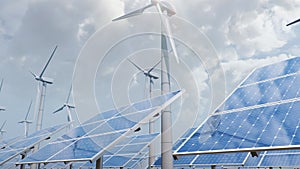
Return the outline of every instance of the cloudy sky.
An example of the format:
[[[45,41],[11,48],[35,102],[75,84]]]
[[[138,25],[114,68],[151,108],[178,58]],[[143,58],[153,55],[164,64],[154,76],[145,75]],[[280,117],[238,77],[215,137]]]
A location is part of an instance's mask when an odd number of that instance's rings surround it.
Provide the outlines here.
[[[66,121],[65,112],[55,115],[51,113],[65,101],[76,67],[83,56],[87,47],[93,44],[93,37],[104,44],[97,44],[100,48],[112,42],[117,36],[109,38],[103,33],[108,29],[128,31],[130,26],[135,24],[131,20],[113,24],[111,20],[129,11],[144,6],[149,0],[87,0],[83,1],[79,0],[22,0],[18,1],[1,0],[0,7],[0,78],[4,78],[4,84],[0,96],[0,105],[5,106],[7,110],[1,113],[0,123],[7,121],[5,138],[23,134],[23,127],[16,123],[24,118],[30,99],[35,101],[37,84],[29,72],[30,70],[39,74],[56,44],[58,49],[45,75],[54,79],[54,85],[48,85],[47,92],[44,120],[45,127]],[[300,18],[300,1],[272,0],[225,0],[221,1],[213,0],[168,0],[176,8],[178,20],[174,19],[174,30],[178,37],[178,52],[182,58],[180,67],[176,62],[172,68],[172,85],[176,88],[187,87],[187,95],[183,100],[192,95],[192,91],[197,90],[194,105],[187,105],[182,112],[191,112],[205,117],[211,110],[211,106],[201,106],[212,101],[212,90],[218,90],[212,83],[211,77],[215,78],[220,76],[214,75],[215,70],[209,70],[205,64],[203,58],[192,54],[189,44],[194,44],[194,39],[185,38],[183,43],[179,43],[182,33],[188,37],[194,37],[192,29],[197,29],[200,38],[204,38],[210,49],[214,49],[214,58],[218,60],[218,69],[223,71],[224,78],[220,78],[220,89],[225,88],[224,94],[229,93],[256,67],[300,55],[299,45],[300,25],[284,26],[289,22]],[[129,57],[145,68],[149,68],[158,61],[159,57],[146,60],[140,59],[139,55],[148,56],[144,46],[154,44],[143,42],[143,47],[136,52],[132,46],[140,37],[132,37],[123,43],[121,43],[104,50],[109,51],[101,62],[104,66],[99,66],[92,82],[95,86],[95,94],[99,110],[105,110],[113,107],[112,101],[106,101],[113,98],[115,103],[127,96],[113,97],[114,92],[106,93],[106,89],[117,91],[123,88],[117,85],[124,81],[127,91],[123,94],[136,95],[136,91],[140,91],[138,96],[134,96],[136,100],[144,95],[144,79],[124,58]],[[86,113],[82,110],[92,111],[85,102],[89,102],[84,97],[76,102],[80,108],[77,112],[81,118]],[[145,35],[143,38],[151,39],[154,43],[159,38]],[[144,27],[150,27],[153,23],[145,22]],[[29,118],[34,120],[34,107]],[[178,25],[182,21],[191,28]],[[124,55],[121,60],[116,57],[121,53]],[[190,83],[185,83],[185,78],[192,79]],[[130,78],[125,78],[123,72],[127,72],[126,76],[131,74]],[[150,51],[159,56],[159,51]],[[145,12],[156,12],[151,9]],[[158,90],[160,86],[156,85],[155,89]],[[154,72],[159,75],[159,69]],[[94,60],[87,60],[87,62],[94,62]],[[103,57],[100,51],[98,56]],[[189,60],[186,56],[190,56]]]

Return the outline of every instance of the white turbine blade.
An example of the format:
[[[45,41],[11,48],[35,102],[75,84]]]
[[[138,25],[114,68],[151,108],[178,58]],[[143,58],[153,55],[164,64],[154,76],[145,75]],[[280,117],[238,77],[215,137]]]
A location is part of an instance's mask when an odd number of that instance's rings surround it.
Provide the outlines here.
[[[2,78],[0,88],[0,92],[1,92],[3,84],[3,80],[4,81]]]
[[[170,41],[170,44],[174,55],[177,62],[178,63],[179,63],[179,59],[176,48],[174,40],[172,34],[169,23],[169,20],[167,19],[165,19],[165,26],[169,41]]]
[[[52,58],[58,46],[56,44],[56,46],[53,51],[51,55],[43,69],[40,75],[40,77],[42,77],[51,60],[52,60]]]
[[[61,107],[52,113],[54,114],[64,109],[65,105],[64,105]]]
[[[72,90],[72,84],[69,90],[68,96],[66,102],[68,105],[70,97]]]
[[[25,121],[27,121],[28,116],[31,108],[32,102],[32,100],[31,100],[27,113],[25,117]]]
[[[5,120],[0,129],[2,132],[3,130],[3,129],[7,121],[8,120]]]
[[[137,65],[129,59],[126,59],[139,70],[142,72],[145,72],[142,68]]]
[[[299,19],[297,20],[296,20],[292,22],[287,24],[286,26],[289,26],[298,22],[300,22],[300,19]]]
[[[112,21],[116,21],[128,18],[135,16],[140,15],[146,10],[144,9],[151,8],[149,7],[153,6],[153,4],[150,4],[144,7],[128,13],[124,15],[112,20]]]
[[[178,64],[179,62],[179,60],[176,48],[175,43],[173,39],[169,23],[167,17],[166,20],[163,16],[163,13],[161,9],[160,3],[157,3],[156,6],[158,11],[160,15],[161,21],[166,32],[171,46],[173,53]]]
[[[148,72],[148,74],[152,73],[150,72],[154,70],[157,65],[161,62],[161,60],[153,66]]]

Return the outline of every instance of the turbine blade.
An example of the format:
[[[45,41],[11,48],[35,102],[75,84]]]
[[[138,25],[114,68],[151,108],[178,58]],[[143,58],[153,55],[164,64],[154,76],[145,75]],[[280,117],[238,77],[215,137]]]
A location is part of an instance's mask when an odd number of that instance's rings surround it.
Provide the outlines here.
[[[128,13],[124,15],[114,19],[111,21],[116,21],[128,18],[135,16],[140,15],[146,10],[144,9],[151,8],[149,7],[153,6],[153,4],[150,4],[144,7]]]
[[[3,78],[1,81],[0,89],[0,93],[1,92],[4,80]]]
[[[64,105],[61,107],[52,113],[54,114],[64,109],[65,105]]]
[[[66,102],[68,105],[70,97],[70,96],[72,92],[72,86],[71,84],[68,95]]]
[[[289,26],[296,23],[300,21],[300,19],[299,19],[297,20],[296,20],[292,22],[287,24],[286,26]]]
[[[153,66],[148,72],[149,75],[151,71],[155,69],[155,68],[161,61],[161,60]]]
[[[139,70],[142,72],[144,72],[144,70],[133,62],[129,59],[126,59]]]
[[[31,71],[29,69],[29,71],[32,75],[35,79],[37,75]]]
[[[40,77],[42,77],[51,60],[54,54],[55,53],[58,46],[56,44],[56,46],[53,51],[51,55],[43,69],[40,75]]]
[[[27,113],[25,117],[25,121],[27,121],[28,116],[32,105],[32,101],[31,99],[30,105],[29,105]]]
[[[177,63],[179,63],[179,60],[175,44],[174,40],[172,36],[172,34],[169,23],[168,19],[165,19],[163,16],[162,7],[161,9],[160,3],[157,3],[156,6],[158,11],[160,15],[161,21],[164,27],[168,37],[171,47]]]
[[[176,48],[175,42],[173,38],[170,26],[169,21],[168,19],[165,19],[165,26],[169,41],[170,41],[170,44],[174,55],[177,63],[179,63],[179,59]]]
[[[2,125],[0,129],[2,131],[7,121],[8,120],[5,120]]]

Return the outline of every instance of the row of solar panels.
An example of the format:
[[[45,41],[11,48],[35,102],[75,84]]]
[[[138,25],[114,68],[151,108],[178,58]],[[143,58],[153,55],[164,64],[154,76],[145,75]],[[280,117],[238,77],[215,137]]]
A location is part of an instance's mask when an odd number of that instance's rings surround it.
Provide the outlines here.
[[[257,69],[245,80],[203,124],[188,131],[174,146],[174,155],[180,157],[175,162],[175,167],[225,166],[248,166],[252,167],[283,166],[299,166],[300,156],[300,132],[299,128],[300,122],[300,106],[299,89],[300,83],[299,72],[300,61],[298,57]],[[95,164],[86,161],[93,162],[102,156],[105,166],[113,165],[131,168],[133,163],[137,163],[146,156],[146,151],[138,151],[138,147],[143,150],[149,141],[155,138],[155,135],[144,142],[136,142],[134,146],[130,142],[135,139],[126,137],[139,127],[142,122],[146,121],[177,98],[182,92],[174,92],[167,95],[136,103],[122,108],[101,113],[46,146],[39,151],[16,163],[19,164],[44,163],[46,168],[52,165],[66,165],[61,162],[74,166],[90,167]],[[15,153],[22,154],[18,147],[12,146],[11,150],[5,148],[3,154]],[[160,167],[160,159],[158,159],[153,166]],[[127,148],[122,151],[119,147],[119,143]],[[131,140],[123,143],[119,141],[126,138]],[[0,166],[8,161],[2,160]],[[31,145],[26,147],[26,153]],[[213,154],[215,153],[227,153],[225,154]],[[56,163],[51,165],[47,163]]]
[[[104,112],[98,114],[79,126],[72,129],[66,134],[49,143],[33,154],[29,154],[35,145],[48,138],[62,129],[67,127],[67,125],[61,125],[39,131],[25,138],[20,139],[10,144],[3,142],[3,148],[0,152],[0,168],[8,168],[15,165],[41,164],[43,168],[63,168],[66,164],[74,166],[74,168],[95,166],[94,162],[101,158],[105,167],[127,167],[131,168],[139,163],[139,162],[146,154],[145,148],[159,135],[157,134],[138,136],[128,136],[134,133],[141,125],[146,123],[163,109],[170,104],[182,94],[182,90],[132,104],[121,108],[117,110],[112,110]]]

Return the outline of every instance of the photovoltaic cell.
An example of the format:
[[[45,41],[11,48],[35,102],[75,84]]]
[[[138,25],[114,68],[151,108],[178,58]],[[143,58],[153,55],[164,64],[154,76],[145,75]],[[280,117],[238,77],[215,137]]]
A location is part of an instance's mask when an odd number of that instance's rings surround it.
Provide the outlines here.
[[[281,150],[279,151],[269,151],[261,152],[259,155],[259,157],[249,157],[247,160],[247,161],[244,166],[247,167],[291,167],[300,166],[300,150]]]
[[[146,135],[136,135],[138,136],[127,137],[124,139],[111,149],[110,149],[104,154],[103,159],[104,164],[102,165],[106,168],[113,168],[122,167],[131,168],[127,166],[129,166],[133,165],[138,159],[141,160],[139,156],[139,154],[143,154],[142,152],[146,149],[149,144],[158,136],[158,133],[154,134]],[[77,168],[85,168],[89,167],[93,168],[95,165],[95,163],[85,162],[80,162],[76,163],[72,163],[72,167]],[[52,164],[46,165],[42,168],[58,168],[67,167],[62,163],[56,163],[58,164]]]
[[[41,130],[32,134],[25,138],[21,139],[18,140],[1,150],[0,151],[0,167],[4,167],[2,166],[9,161],[14,159],[21,154],[26,152],[32,148],[37,144],[51,136],[57,132],[67,127],[66,123],[65,125],[59,125]]]
[[[147,121],[179,97],[182,93],[181,91],[177,91],[171,93],[129,105],[115,111],[113,109],[102,114],[108,114],[112,115],[111,117],[107,116],[106,117],[97,115],[86,122],[82,125],[72,130],[67,134],[64,135],[53,142],[48,144],[37,152],[27,157],[17,164],[20,164],[65,162],[94,161],[101,157],[106,152],[120,141],[139,127],[143,123]],[[132,148],[131,151],[135,151]]]
[[[281,150],[284,149],[300,149],[300,115],[298,112],[300,109],[300,58],[298,57],[257,69],[220,105],[218,109],[209,116],[204,123],[193,132],[188,139],[184,140],[175,151],[174,155],[180,156],[184,154],[187,161],[183,164],[198,164],[203,165],[202,159],[211,164],[215,161],[229,163],[234,161],[245,163],[249,166],[260,166],[264,167],[269,166],[299,166],[299,162],[298,153],[284,153],[284,151],[296,151],[294,150]],[[259,157],[252,157],[246,152],[253,152],[260,151]],[[189,161],[187,159],[199,156],[199,158]],[[216,153],[225,153],[228,152],[232,154],[213,154]],[[274,150],[280,150],[278,154],[274,153]],[[238,155],[232,152],[238,152],[243,154]],[[213,160],[214,158],[219,160]]]

